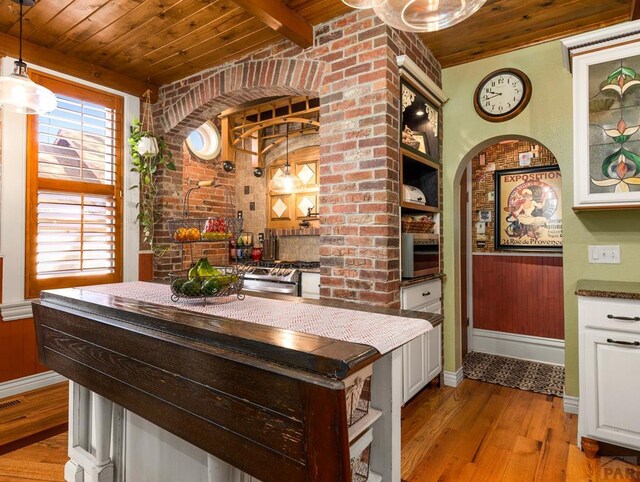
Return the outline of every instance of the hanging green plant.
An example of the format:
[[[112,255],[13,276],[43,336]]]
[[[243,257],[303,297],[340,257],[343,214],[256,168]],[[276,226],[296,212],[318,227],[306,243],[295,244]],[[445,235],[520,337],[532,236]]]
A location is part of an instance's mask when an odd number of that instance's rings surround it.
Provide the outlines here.
[[[157,255],[161,255],[168,249],[156,245],[154,237],[155,227],[163,213],[163,209],[156,204],[156,198],[158,191],[158,187],[156,183],[156,174],[161,170],[166,169],[175,171],[175,165],[172,161],[172,153],[163,138],[145,129],[141,121],[134,119],[128,140],[133,166],[131,171],[139,174],[139,184],[131,188],[138,188],[140,192],[140,200],[138,204],[139,211],[137,216],[137,220],[142,228],[144,242],[149,244],[151,250]]]

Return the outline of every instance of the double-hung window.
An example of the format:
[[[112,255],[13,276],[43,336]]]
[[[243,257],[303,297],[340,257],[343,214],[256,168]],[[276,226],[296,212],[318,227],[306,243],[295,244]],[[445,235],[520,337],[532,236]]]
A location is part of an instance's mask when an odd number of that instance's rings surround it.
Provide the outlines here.
[[[122,188],[123,146],[123,98],[41,73],[31,73],[32,79],[55,93],[59,102],[56,110],[47,114],[27,117],[27,211],[26,234],[26,298],[38,297],[41,290],[122,281]]]

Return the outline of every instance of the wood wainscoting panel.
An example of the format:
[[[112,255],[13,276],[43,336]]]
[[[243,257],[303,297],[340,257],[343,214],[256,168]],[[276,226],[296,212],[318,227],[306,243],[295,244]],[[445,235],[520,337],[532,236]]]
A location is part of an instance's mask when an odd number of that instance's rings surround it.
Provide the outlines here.
[[[557,339],[564,339],[563,284],[563,262],[561,257],[526,255],[473,255],[473,324],[474,328]]]
[[[140,252],[139,255],[138,280],[141,281],[152,281],[154,278],[154,256],[153,252],[149,251],[150,252]]]
[[[38,362],[34,320],[29,318],[5,322],[0,317],[0,383],[21,378],[49,370]],[[3,273],[3,258],[0,257],[0,304],[2,301]]]
[[[49,370],[39,363],[37,353],[35,327],[33,318],[27,318],[6,322],[0,321],[0,383],[21,378],[43,372]]]

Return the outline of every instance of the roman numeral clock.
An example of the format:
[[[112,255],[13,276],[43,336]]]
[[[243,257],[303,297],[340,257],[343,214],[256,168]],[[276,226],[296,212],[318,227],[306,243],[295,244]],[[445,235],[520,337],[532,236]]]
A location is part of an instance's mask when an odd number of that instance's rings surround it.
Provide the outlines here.
[[[509,120],[520,114],[526,107],[531,97],[532,88],[530,79],[521,71],[510,67],[492,72],[481,81],[476,89],[474,96],[474,107],[479,116],[490,122],[501,122]]]

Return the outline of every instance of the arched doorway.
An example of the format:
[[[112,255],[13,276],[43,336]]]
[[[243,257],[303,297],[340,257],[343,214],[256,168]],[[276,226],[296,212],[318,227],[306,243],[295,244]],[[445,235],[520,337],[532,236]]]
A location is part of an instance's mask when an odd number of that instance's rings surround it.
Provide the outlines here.
[[[562,259],[561,247],[548,248],[561,241],[561,177],[556,158],[545,146],[533,139],[515,135],[488,139],[475,147],[464,157],[456,176],[455,186],[459,189],[456,218],[460,220],[456,243],[458,281],[456,291],[460,315],[458,321],[461,355],[468,351],[479,352],[562,365],[564,361],[564,329]],[[501,182],[502,188],[495,183],[496,176]]]

